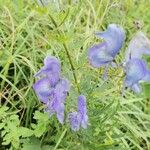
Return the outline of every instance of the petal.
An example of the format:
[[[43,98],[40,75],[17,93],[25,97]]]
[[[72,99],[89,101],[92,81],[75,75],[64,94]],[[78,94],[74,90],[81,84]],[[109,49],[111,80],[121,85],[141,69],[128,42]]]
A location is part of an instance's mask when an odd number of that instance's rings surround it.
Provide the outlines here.
[[[88,116],[86,114],[83,119],[81,121],[81,127],[85,129],[87,128],[88,124]]]
[[[49,78],[51,86],[54,87],[56,85],[60,78],[61,65],[59,60],[55,57],[51,56],[47,56],[44,60],[44,67],[41,68],[34,76],[36,77],[41,76],[45,76]]]
[[[65,107],[63,103],[59,103],[59,105],[57,107],[56,112],[58,120],[62,125],[64,122],[64,111]]]
[[[84,95],[80,95],[78,98],[78,112],[82,114],[83,114],[87,113],[86,104],[86,97]]]
[[[44,60],[44,64],[45,70],[51,70],[53,72],[60,72],[61,70],[61,66],[60,62],[56,57],[52,56],[47,56]]]
[[[71,127],[72,130],[74,131],[78,131],[80,129],[80,125],[81,121],[80,123],[80,117],[78,113],[76,112],[71,112],[73,113],[69,113],[68,117]]]
[[[106,31],[102,32],[100,32],[96,33],[97,36],[101,38],[105,38],[104,39],[106,42],[107,47],[106,49],[110,56],[111,55],[113,57],[115,57],[117,53],[118,53],[122,46],[125,40],[125,33],[122,27],[119,26],[115,24],[110,24],[107,29]]]
[[[50,95],[51,95],[51,89],[50,82],[48,78],[43,78],[39,80],[33,85],[33,88],[35,91],[40,100],[44,103],[47,103]]]
[[[146,82],[150,82],[150,71],[148,70],[145,75],[143,79],[142,80]]]
[[[81,124],[81,125],[83,128],[87,128],[88,122],[87,110],[86,105],[86,97],[84,95],[80,95],[78,98],[78,112],[80,116]]]
[[[61,79],[58,84],[57,83],[56,89],[60,91],[58,92],[65,92],[63,91],[68,92],[70,89],[70,84],[68,80],[66,79]]]
[[[125,67],[126,77],[126,83],[129,83],[133,84],[138,82],[145,76],[146,72],[146,64],[144,63],[145,62],[139,59],[132,59],[129,61],[128,62]],[[128,84],[127,84],[127,85],[131,86]]]
[[[54,87],[55,87],[58,82],[59,82],[60,78],[60,73],[48,71],[46,73],[48,78],[49,78],[51,86]]]
[[[64,102],[66,98],[67,94],[67,93],[70,89],[70,84],[68,80],[66,79],[61,79],[58,83],[55,88],[55,94],[57,95],[57,99],[59,99],[59,101]]]
[[[106,44],[105,42],[97,45],[95,45],[89,49],[88,53],[88,57],[90,62],[92,66],[98,68],[102,66],[107,64],[108,63],[113,60],[113,57],[108,54],[106,50]]]
[[[132,38],[130,42],[127,50],[125,55],[125,59],[126,63],[129,59],[138,58],[141,59],[143,54],[150,55],[150,41],[143,32],[137,32],[135,36]]]
[[[63,124],[64,120],[64,111],[65,107],[64,104],[57,99],[57,95],[55,95],[54,93],[51,95],[51,99],[50,100],[47,104],[47,109],[46,110],[49,114],[51,116],[55,113],[57,116],[58,121],[62,124]]]
[[[136,94],[137,92],[137,94],[142,92],[142,90],[139,84],[134,84],[131,88]]]

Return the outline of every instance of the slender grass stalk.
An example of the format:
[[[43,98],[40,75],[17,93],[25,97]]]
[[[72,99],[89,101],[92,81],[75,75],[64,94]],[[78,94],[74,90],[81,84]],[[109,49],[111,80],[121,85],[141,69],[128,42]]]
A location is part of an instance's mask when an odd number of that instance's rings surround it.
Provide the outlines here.
[[[67,129],[66,127],[65,129],[62,133],[58,141],[57,142],[55,148],[54,146],[54,150],[56,150],[62,140],[66,133]]]

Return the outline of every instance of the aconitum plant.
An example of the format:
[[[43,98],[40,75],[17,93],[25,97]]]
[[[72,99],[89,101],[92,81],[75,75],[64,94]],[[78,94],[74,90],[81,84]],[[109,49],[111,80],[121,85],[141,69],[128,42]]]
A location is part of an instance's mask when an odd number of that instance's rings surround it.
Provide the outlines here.
[[[50,117],[51,115],[56,114],[58,121],[63,125],[65,118],[64,111],[65,113],[65,106],[67,94],[70,89],[70,81],[61,76],[61,63],[56,57],[52,56],[47,56],[44,60],[44,65],[34,76],[38,79],[33,86],[33,88],[40,101],[45,105],[45,111],[49,113]],[[150,49],[147,47],[150,47],[149,40],[142,32],[138,32],[135,36],[131,41],[125,55],[125,59],[122,64],[123,64],[122,69],[124,70],[125,76],[123,84],[123,92],[126,86],[136,93],[140,93],[142,90],[140,84],[142,82],[150,82],[150,72],[145,61],[142,56],[145,54],[150,54]],[[98,37],[104,39],[103,43],[98,44],[94,44],[89,48],[88,53],[88,58],[90,63],[92,67],[97,68],[103,67],[107,70],[109,66],[114,66],[114,62],[115,58],[120,51],[124,43],[125,39],[125,32],[121,26],[114,24],[109,24],[107,29],[103,32],[98,32],[94,34]],[[79,94],[83,92],[79,91],[77,111],[72,112],[68,113],[67,122],[69,122],[70,126],[73,131],[78,131],[81,127],[85,129],[88,127],[89,120],[88,118],[86,102],[86,96]]]

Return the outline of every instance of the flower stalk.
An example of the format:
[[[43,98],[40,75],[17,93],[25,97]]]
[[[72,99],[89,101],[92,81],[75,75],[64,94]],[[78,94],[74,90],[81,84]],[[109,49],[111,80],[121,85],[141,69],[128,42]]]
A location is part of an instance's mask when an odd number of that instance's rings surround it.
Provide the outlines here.
[[[62,43],[64,44],[62,44],[64,48],[64,49],[69,61],[73,75],[75,84],[76,84],[76,87],[79,94],[81,94],[80,87],[79,88],[77,77],[75,72],[75,68],[73,64],[73,62],[70,55],[69,51],[65,42]],[[60,36],[61,34],[61,32],[58,28],[58,26],[56,22],[53,17],[49,14],[50,15],[48,15],[53,24],[57,30],[57,32]]]

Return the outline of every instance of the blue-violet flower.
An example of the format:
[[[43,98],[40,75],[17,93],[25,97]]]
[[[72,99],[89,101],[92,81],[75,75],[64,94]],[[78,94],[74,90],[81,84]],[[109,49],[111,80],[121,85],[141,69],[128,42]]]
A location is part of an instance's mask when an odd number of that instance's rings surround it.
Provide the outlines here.
[[[78,131],[80,128],[81,127],[85,129],[87,128],[88,122],[87,110],[86,105],[86,97],[84,95],[80,95],[78,98],[78,110],[77,112],[73,112],[69,113],[68,117],[71,127],[72,130],[74,131]]]
[[[123,44],[125,39],[125,33],[123,29],[119,26],[115,24],[110,24],[105,32],[100,32],[96,33],[97,37],[103,38],[104,40],[105,41],[97,45],[92,46],[89,50],[88,53],[88,57],[90,62],[92,66],[98,68],[102,66],[106,66],[107,64],[111,64],[115,57],[117,55]]]
[[[126,75],[125,78],[124,83],[124,87],[128,87],[132,89],[135,93],[140,93],[141,91],[140,83],[141,81],[146,82],[150,82],[150,70],[147,69],[146,63],[142,60],[137,58],[134,58],[130,60],[126,63],[125,70]]]
[[[143,32],[139,31],[141,32],[137,32],[135,36],[132,38],[130,42],[127,50],[125,56],[125,62],[128,62],[129,60],[130,59],[137,58],[141,59],[144,54],[146,55],[150,55],[150,41],[146,35]]]
[[[56,58],[51,56],[47,56],[44,60],[44,66],[36,73],[35,77],[41,77],[33,86],[33,90],[34,88],[35,92],[42,103],[43,102],[46,106],[45,111],[49,113],[50,115],[51,116],[56,113],[58,119],[61,124],[64,122],[64,117],[65,101],[67,94],[68,90],[69,92],[70,86],[69,81],[66,79],[61,78],[60,71],[61,73],[61,68],[60,61]]]

